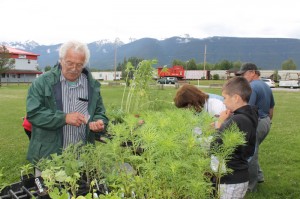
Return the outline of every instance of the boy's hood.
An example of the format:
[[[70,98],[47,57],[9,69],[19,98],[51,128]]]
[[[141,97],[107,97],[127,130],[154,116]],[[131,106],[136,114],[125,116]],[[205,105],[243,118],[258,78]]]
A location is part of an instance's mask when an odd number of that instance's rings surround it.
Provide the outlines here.
[[[234,111],[234,114],[242,114],[249,118],[256,127],[258,124],[258,111],[256,107],[250,105],[246,105]]]

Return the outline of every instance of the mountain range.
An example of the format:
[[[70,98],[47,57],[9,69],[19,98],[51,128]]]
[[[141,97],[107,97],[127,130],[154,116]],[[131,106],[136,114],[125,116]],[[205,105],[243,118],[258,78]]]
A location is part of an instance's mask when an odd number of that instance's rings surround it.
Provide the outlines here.
[[[136,57],[144,59],[158,59],[158,66],[166,65],[170,67],[174,59],[183,61],[187,61],[191,59],[195,59],[196,63],[203,63],[205,58],[206,62],[214,64],[223,60],[233,61],[250,62],[256,63],[260,69],[270,70],[281,69],[282,62],[288,59],[292,59],[296,64],[300,64],[300,39],[278,38],[252,38],[230,37],[211,37],[202,39],[187,37],[173,37],[162,40],[151,38],[144,38],[133,41],[129,43],[123,43],[122,41],[114,42],[103,40],[96,41],[88,44],[91,54],[90,63],[90,67],[95,69],[106,70],[113,69],[116,61],[116,63],[124,62],[124,58]],[[57,63],[58,57],[58,49],[61,44],[49,45],[41,45],[33,41],[28,41],[24,42],[0,42],[0,44],[16,48],[35,53],[40,55],[38,59],[39,67],[43,68],[48,65],[52,66]],[[206,45],[206,54],[205,52]]]

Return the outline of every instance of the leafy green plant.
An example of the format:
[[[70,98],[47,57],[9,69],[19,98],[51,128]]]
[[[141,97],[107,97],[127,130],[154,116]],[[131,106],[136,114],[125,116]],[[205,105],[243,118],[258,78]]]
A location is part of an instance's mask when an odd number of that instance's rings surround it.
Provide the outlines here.
[[[233,171],[231,169],[227,168],[226,163],[230,158],[237,146],[246,144],[245,143],[245,134],[239,130],[239,129],[235,123],[228,128],[224,130],[221,134],[214,138],[221,137],[223,143],[220,145],[213,145],[211,152],[213,154],[212,158],[215,162],[216,169],[213,173],[213,174],[216,178],[216,197],[219,198],[220,196],[220,188],[219,188],[221,177],[225,175],[226,174],[230,173]]]
[[[210,164],[210,157],[207,147],[201,147],[202,143],[200,138],[206,138],[213,135],[214,131],[210,125],[213,121],[212,117],[205,113],[198,115],[189,110],[175,109],[163,110],[163,112],[145,111],[139,116],[146,122],[142,125],[138,126],[138,119],[129,114],[125,116],[123,123],[111,126],[110,130],[115,138],[105,146],[111,146],[112,150],[117,152],[114,157],[116,162],[127,163],[131,165],[137,175],[127,170],[121,170],[121,166],[117,166],[116,172],[111,172],[107,177],[112,190],[115,194],[120,194],[120,189],[124,193],[125,197],[131,197],[133,192],[138,197],[146,196],[146,198],[184,198],[188,197],[195,198],[205,198],[210,197],[213,190],[210,180],[207,176],[208,173],[216,174],[211,171]],[[232,139],[224,139],[225,144],[213,152],[219,157],[228,157],[232,152],[235,146]],[[121,143],[125,142],[130,139],[131,144],[126,146],[123,150],[114,149],[114,147],[119,147]],[[204,131],[201,135],[193,133],[196,126],[200,126],[202,131]],[[235,133],[239,133],[236,129],[232,129],[227,133],[234,138]],[[144,150],[140,155],[134,152],[140,147]],[[225,174],[224,173],[218,174],[220,176]],[[241,142],[235,142],[236,144]]]
[[[64,184],[66,189],[70,191],[72,195],[72,198],[76,198],[77,193],[76,195],[76,193],[78,189],[79,185],[77,183],[78,179],[79,181],[80,175],[80,174],[75,172],[72,176],[68,176],[65,180],[65,184]]]
[[[125,115],[125,113],[122,108],[118,107],[114,105],[112,105],[107,108],[107,111],[108,109],[107,115],[109,118],[111,123],[115,124],[123,122],[123,118]]]
[[[4,168],[3,166],[0,170],[0,193],[6,186],[10,185],[8,183],[4,182],[3,178],[4,178],[3,170]]]
[[[48,169],[47,169],[42,172],[42,177],[47,188],[48,195],[52,198],[58,198],[65,199],[69,198],[69,195],[71,195],[72,199],[79,198],[77,197],[77,193],[79,186],[78,181],[80,177],[81,177],[79,173],[76,172],[69,176],[65,172],[62,167],[52,167]],[[91,198],[91,194],[87,194],[86,198]]]
[[[133,72],[135,71],[133,65],[132,66],[131,62],[129,62],[126,64],[126,68],[125,71],[127,75],[126,74],[125,82],[126,82],[123,92],[121,103],[121,110],[123,110],[123,105],[125,97],[125,93],[128,85],[129,87],[130,83],[130,79],[129,74],[135,73]]]
[[[97,151],[95,146],[91,144],[86,145],[82,145],[82,143],[77,143],[79,144],[71,145],[60,155],[55,154],[51,155],[51,159],[43,159],[39,161],[37,165],[42,171],[42,176],[47,187],[49,195],[55,197],[64,197],[66,192],[70,192],[71,196],[75,198],[78,194],[77,192],[81,184],[84,185],[83,190],[84,193],[89,192],[84,196],[87,198],[91,197],[95,190],[95,182],[100,182],[103,177],[102,169],[106,167],[101,167],[102,163],[101,164],[103,154],[101,152]]]
[[[149,95],[150,83],[153,82],[153,74],[154,68],[151,66],[157,63],[157,60],[143,60],[138,64],[137,69],[134,70],[131,64],[127,64],[127,69],[125,70],[131,71],[129,70],[134,71],[134,79],[130,80],[130,85],[128,93],[126,100],[125,108],[125,112],[129,113],[130,112],[132,113],[137,112],[141,110],[141,108],[145,109],[148,108],[144,106],[150,99],[149,100]],[[124,89],[122,100],[121,109],[122,109],[125,96],[126,86]]]
[[[32,174],[33,172],[33,168],[34,168],[32,164],[30,163],[27,164],[20,167],[21,171],[21,176],[26,175],[27,177],[28,178],[29,178],[29,174]]]
[[[47,186],[47,191],[50,197],[53,198],[62,198],[60,199],[68,198],[68,194],[66,189],[60,189],[62,184],[67,177],[67,176],[64,171],[60,170],[60,167],[51,167],[48,169],[46,169],[42,171],[42,177],[44,181],[46,188]]]

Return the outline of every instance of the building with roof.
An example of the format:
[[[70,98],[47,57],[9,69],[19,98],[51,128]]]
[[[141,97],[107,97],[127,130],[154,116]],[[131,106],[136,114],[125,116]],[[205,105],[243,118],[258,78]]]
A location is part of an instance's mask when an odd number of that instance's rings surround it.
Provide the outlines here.
[[[14,83],[31,82],[36,79],[38,75],[42,74],[42,72],[37,70],[38,64],[38,58],[39,54],[37,54],[9,47],[6,47],[9,52],[10,58],[15,60],[14,69],[11,69],[1,74],[1,82],[4,83]]]
[[[102,71],[100,72],[91,72],[92,75],[94,79],[101,81],[107,81],[120,80],[122,77],[122,71]]]

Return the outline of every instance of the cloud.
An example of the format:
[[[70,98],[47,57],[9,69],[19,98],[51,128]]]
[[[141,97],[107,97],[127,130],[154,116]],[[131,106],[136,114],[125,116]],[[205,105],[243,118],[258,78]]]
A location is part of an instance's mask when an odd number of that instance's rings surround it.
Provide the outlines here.
[[[300,38],[300,15],[297,14],[300,3],[294,0],[276,1],[271,2],[258,0],[247,1],[231,0],[214,0],[206,1],[184,0],[111,0],[107,1],[103,0],[75,0],[71,1],[51,0],[31,0],[21,1],[1,0],[0,5],[2,12],[2,16],[6,16],[6,20],[2,20],[1,24],[2,28],[0,37],[0,41],[17,41],[34,40],[41,44],[57,44],[72,39],[77,39],[87,43],[99,40],[106,39],[113,41],[117,38],[127,43],[131,38],[137,38],[150,37],[159,39],[187,34],[192,37],[201,38],[215,36],[262,37]]]

